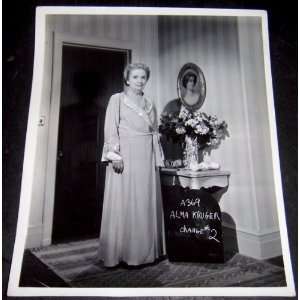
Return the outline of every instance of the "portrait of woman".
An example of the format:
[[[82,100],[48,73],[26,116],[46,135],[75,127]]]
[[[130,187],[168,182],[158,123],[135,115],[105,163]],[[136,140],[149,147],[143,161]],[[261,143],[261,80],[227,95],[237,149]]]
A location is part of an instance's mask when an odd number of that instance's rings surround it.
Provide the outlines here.
[[[151,263],[164,254],[164,244],[163,217],[158,167],[163,165],[163,155],[158,137],[155,110],[154,104],[145,97],[143,91],[150,75],[149,67],[141,63],[128,64],[124,71],[124,91],[111,96],[106,112],[104,134],[104,143],[102,161],[107,161],[103,209],[98,257],[108,267],[116,266],[121,262],[131,265],[137,265]]]
[[[185,103],[191,106],[193,106],[198,103],[199,99],[199,92],[195,90],[195,88],[197,81],[197,77],[194,73],[190,72],[189,72],[185,74],[182,80],[182,84],[185,89],[185,93],[183,96]]]
[[[193,63],[185,63],[181,68],[179,72],[177,80],[177,84],[178,96],[181,103],[186,108],[190,111],[195,111],[199,109],[203,105],[206,95],[206,83],[204,75],[202,71],[199,66]]]

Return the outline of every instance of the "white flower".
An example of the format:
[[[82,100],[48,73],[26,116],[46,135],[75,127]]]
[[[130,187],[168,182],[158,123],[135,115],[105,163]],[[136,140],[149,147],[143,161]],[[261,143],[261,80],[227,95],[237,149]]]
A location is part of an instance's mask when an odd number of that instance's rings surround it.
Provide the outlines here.
[[[177,127],[175,130],[177,134],[182,134],[186,133],[186,131],[184,127]]]
[[[208,133],[209,132],[209,128],[206,126],[202,124],[203,125],[197,125],[195,131],[196,134],[204,135]]]
[[[211,145],[214,146],[218,144],[218,139],[211,139]]]
[[[192,126],[190,127],[195,128],[198,122],[194,119],[193,118],[188,120],[185,122],[186,127],[187,126]]]
[[[182,109],[179,114],[179,118],[183,119],[183,120],[187,118],[189,116],[189,112],[185,109]]]
[[[210,119],[209,123],[213,126],[211,127],[217,127],[221,124],[218,122],[218,120],[216,116],[211,116]]]
[[[202,122],[203,120],[203,118],[201,114],[198,114],[194,116],[195,120],[197,120],[197,122]]]
[[[202,116],[202,112],[199,111],[199,110],[193,113],[195,114],[193,115],[198,116]]]

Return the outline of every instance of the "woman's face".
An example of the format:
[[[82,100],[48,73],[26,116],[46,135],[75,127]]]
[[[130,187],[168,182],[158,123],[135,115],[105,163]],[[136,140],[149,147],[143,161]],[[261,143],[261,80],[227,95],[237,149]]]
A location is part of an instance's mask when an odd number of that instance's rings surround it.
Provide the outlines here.
[[[186,86],[187,89],[189,90],[193,90],[193,89],[195,85],[195,78],[194,76],[190,76],[188,79]]]
[[[147,82],[147,76],[145,70],[141,69],[134,69],[130,71],[128,81],[127,79],[127,83],[131,89],[138,91],[143,91],[145,86]]]

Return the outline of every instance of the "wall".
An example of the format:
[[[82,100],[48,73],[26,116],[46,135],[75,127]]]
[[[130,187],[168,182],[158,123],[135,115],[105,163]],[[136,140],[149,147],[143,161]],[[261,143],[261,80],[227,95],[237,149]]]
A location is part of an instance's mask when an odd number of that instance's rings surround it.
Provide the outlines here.
[[[43,79],[42,94],[40,114],[44,121],[44,125],[38,127],[38,138],[34,172],[34,184],[32,194],[27,241],[26,242],[26,247],[40,246],[43,236],[43,221],[44,217],[43,214],[44,208],[45,186],[46,180],[45,173],[47,162],[47,150],[49,123],[50,101],[51,95],[52,73],[52,61],[53,29],[53,25],[50,19],[47,17],[46,24],[45,41],[46,45],[45,49],[44,72],[42,75]]]
[[[208,113],[217,115],[219,119],[224,120],[228,123],[230,137],[221,144],[220,148],[212,152],[212,159],[221,163],[222,169],[231,171],[230,186],[220,203],[222,211],[229,215],[235,223],[226,225],[236,228],[239,247],[240,252],[259,258],[279,255],[281,251],[272,172],[270,150],[270,138],[268,126],[262,46],[259,18],[253,19],[229,17],[209,17],[159,16],[159,48],[161,85],[159,86],[160,112],[171,99],[177,98],[176,83],[180,68],[187,62],[194,62],[201,68],[205,75],[207,86],[207,95],[202,110]]]
[[[272,156],[270,134],[268,129],[269,125],[267,102],[266,86],[264,76],[264,60],[262,48],[261,25],[260,23],[250,18],[238,18],[238,31],[240,55],[241,67],[241,78],[243,90],[243,97],[248,117],[247,124],[249,135],[251,154],[251,173],[254,178],[255,208],[257,211],[257,232],[259,233],[261,242],[265,245],[261,249],[260,257],[268,257],[270,253],[275,253],[279,255],[281,252],[280,238],[278,228],[279,228],[275,194],[274,187],[274,179],[272,175]],[[245,235],[245,240],[255,240],[253,237]]]

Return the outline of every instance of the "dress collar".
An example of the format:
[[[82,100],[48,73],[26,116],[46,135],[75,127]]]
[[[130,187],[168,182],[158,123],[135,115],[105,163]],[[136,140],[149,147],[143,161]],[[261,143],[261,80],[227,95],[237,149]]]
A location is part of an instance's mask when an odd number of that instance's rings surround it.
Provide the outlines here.
[[[148,114],[150,113],[153,107],[153,106],[150,100],[149,100],[143,96],[143,99],[145,103],[145,107],[143,108],[140,107],[134,103],[126,93],[123,93],[124,97],[124,102],[127,106],[135,111],[135,112],[140,113],[140,112]]]
[[[154,126],[150,120],[150,113],[153,108],[153,105],[151,101],[144,97],[143,98],[143,99],[145,103],[145,108],[142,108],[136,105],[126,94],[126,93],[123,92],[124,104],[134,111],[136,113],[141,117],[152,127]]]

